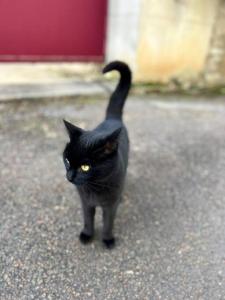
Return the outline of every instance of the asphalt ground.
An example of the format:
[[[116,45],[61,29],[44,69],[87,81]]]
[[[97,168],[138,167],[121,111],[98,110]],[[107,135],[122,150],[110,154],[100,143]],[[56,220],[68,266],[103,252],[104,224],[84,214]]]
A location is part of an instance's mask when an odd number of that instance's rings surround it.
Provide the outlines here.
[[[96,226],[96,235],[92,244],[85,246],[79,243],[78,236],[82,226],[82,217],[79,198],[73,186],[65,180],[65,173],[61,155],[67,138],[62,122],[63,118],[85,128],[92,128],[102,120],[107,101],[93,98],[71,99],[62,99],[47,101],[20,101],[0,103],[0,278],[0,300],[61,299],[164,299],[208,299],[212,300],[225,299],[225,103],[221,101],[201,99],[197,101],[175,97],[171,99],[148,97],[143,98],[132,97],[128,100],[125,110],[125,121],[129,131],[131,142],[130,162],[123,201],[119,209],[115,225],[116,247],[111,251],[104,249],[100,241],[101,227],[101,212],[97,211]]]

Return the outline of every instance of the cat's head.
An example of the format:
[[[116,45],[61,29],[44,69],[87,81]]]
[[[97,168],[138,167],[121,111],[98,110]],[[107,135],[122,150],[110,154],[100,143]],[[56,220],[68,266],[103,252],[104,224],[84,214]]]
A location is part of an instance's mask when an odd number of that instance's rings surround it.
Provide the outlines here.
[[[115,161],[117,156],[118,140],[121,129],[120,127],[106,135],[97,131],[86,131],[64,120],[64,123],[70,139],[69,143],[67,144],[63,153],[63,158],[66,170],[67,179],[72,183],[76,185],[99,185],[98,181],[103,179],[110,175],[115,165]]]

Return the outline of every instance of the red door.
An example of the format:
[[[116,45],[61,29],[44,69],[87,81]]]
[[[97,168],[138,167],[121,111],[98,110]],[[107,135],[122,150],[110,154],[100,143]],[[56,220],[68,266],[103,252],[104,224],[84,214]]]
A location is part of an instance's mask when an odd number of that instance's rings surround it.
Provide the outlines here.
[[[0,60],[3,61],[52,61],[57,60],[102,61],[104,57],[104,45],[106,21],[106,0],[0,0]]]

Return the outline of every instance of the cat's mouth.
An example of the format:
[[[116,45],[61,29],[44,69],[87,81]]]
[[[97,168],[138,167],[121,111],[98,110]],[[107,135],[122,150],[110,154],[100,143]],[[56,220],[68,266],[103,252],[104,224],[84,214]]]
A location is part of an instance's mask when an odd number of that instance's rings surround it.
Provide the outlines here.
[[[74,179],[67,178],[68,181],[73,184],[77,186],[85,185],[86,182],[84,180],[77,178],[72,178]]]
[[[78,186],[85,185],[85,182],[83,180],[75,179],[74,178],[73,183],[74,185]]]
[[[85,176],[80,176],[76,171],[72,170],[68,170],[66,174],[66,177],[69,182],[77,186],[85,185],[87,183],[84,177]]]

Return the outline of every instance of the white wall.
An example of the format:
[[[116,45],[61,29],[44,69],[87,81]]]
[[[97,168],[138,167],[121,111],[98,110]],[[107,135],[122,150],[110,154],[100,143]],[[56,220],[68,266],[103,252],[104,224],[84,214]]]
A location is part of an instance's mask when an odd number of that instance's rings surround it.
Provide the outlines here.
[[[131,67],[135,67],[136,54],[138,41],[139,29],[139,16],[141,4],[141,0],[108,0],[108,17],[106,47],[106,62],[117,59],[125,61],[131,65]]]

